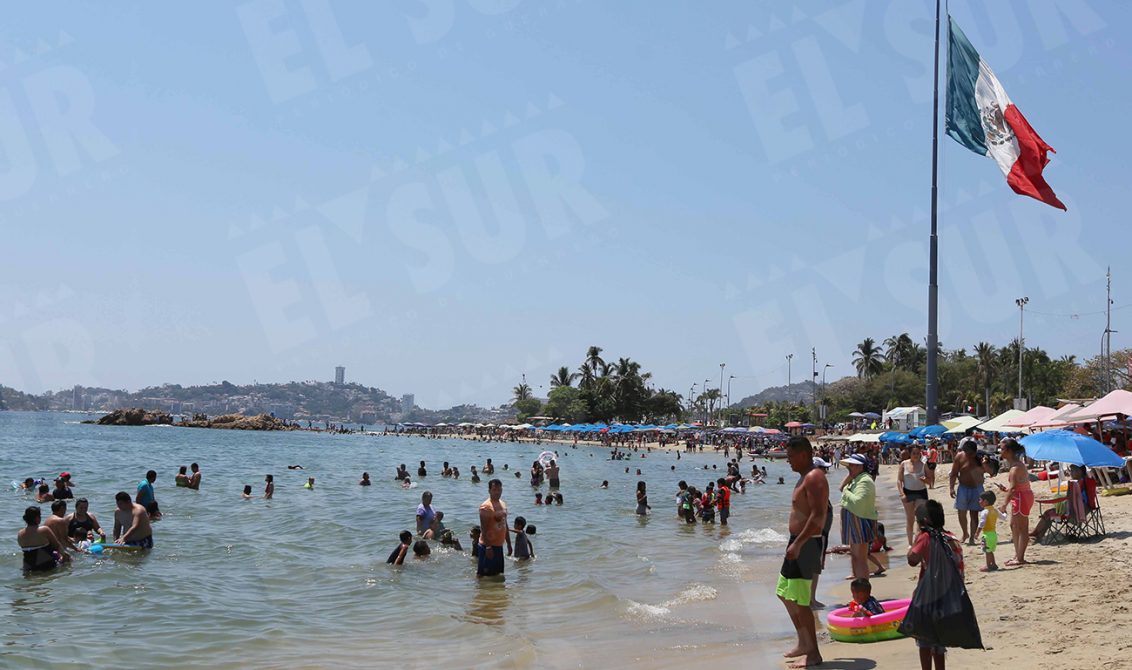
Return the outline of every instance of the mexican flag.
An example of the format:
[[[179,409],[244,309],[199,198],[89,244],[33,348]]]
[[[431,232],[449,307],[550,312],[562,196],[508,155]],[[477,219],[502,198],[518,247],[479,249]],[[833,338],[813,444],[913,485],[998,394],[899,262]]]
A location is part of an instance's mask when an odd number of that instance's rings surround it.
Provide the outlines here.
[[[1049,161],[1046,153],[1055,151],[1040,138],[1008,96],[990,67],[982,59],[950,16],[946,106],[946,131],[952,138],[975,153],[993,158],[1007,178],[1008,184],[1016,193],[1032,197],[1057,208],[1066,209],[1043,178],[1042,171]]]

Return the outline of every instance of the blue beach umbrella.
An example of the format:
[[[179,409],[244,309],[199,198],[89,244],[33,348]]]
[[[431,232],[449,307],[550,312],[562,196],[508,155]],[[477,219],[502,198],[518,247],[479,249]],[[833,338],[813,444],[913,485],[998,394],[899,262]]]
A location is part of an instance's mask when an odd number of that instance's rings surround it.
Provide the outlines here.
[[[927,426],[921,429],[920,437],[931,437],[941,435],[949,430],[944,426],[940,424],[934,424],[936,425]]]
[[[1036,460],[1042,460],[1079,465],[1087,467],[1124,467],[1124,460],[1107,446],[1091,437],[1067,430],[1057,429],[1033,434],[1022,438],[1020,442],[1025,448],[1027,456]]]

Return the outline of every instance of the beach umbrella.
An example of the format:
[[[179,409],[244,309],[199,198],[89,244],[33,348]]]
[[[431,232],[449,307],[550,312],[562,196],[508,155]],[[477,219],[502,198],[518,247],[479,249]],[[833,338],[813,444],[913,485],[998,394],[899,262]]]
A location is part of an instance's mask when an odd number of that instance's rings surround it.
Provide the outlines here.
[[[939,424],[934,424],[936,425],[927,426],[921,429],[921,437],[931,437],[940,435],[948,431],[946,426]]]
[[[787,428],[798,428],[802,427],[802,426],[801,422],[793,421],[792,421],[785,424],[786,429]]]
[[[1090,436],[1063,429],[1057,429],[1033,434],[1022,438],[1019,442],[1026,448],[1026,455],[1035,460],[1043,460],[1092,467],[1113,467],[1120,468],[1124,466],[1124,460],[1108,447]]]
[[[878,414],[873,412],[867,412],[863,414],[864,418],[874,419],[878,419],[882,417]]]

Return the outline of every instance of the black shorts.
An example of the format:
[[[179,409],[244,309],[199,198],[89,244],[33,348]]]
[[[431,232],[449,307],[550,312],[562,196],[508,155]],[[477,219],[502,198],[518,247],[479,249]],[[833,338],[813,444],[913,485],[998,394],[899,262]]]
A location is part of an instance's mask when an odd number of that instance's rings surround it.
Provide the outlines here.
[[[926,489],[914,490],[903,488],[902,490],[904,495],[908,501],[924,500],[928,500],[928,494]]]
[[[810,537],[802,546],[797,559],[784,559],[780,572],[781,576],[787,579],[812,579],[816,574],[820,574],[823,550],[821,537]],[[788,544],[794,542],[797,536],[791,536]]]
[[[930,462],[926,464],[927,469],[930,470],[934,471],[937,467],[937,463],[934,463]]]

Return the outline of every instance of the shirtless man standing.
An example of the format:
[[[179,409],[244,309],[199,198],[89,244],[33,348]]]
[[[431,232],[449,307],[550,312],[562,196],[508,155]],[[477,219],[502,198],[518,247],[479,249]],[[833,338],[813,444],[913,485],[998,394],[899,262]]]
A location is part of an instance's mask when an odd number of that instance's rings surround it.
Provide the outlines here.
[[[128,493],[120,492],[115,495],[116,505],[113,533],[115,543],[148,549],[153,547],[152,532],[149,515],[145,507],[132,501]]]
[[[970,545],[974,545],[978,527],[978,517],[981,510],[979,499],[984,490],[983,486],[984,476],[983,469],[977,457],[977,442],[972,438],[964,438],[953,463],[949,477],[950,496],[955,500],[954,507],[957,511],[962,532],[961,543],[965,542]],[[959,485],[957,493],[956,486],[957,480]]]
[[[790,538],[777,585],[776,593],[785,606],[797,633],[798,642],[795,648],[783,654],[788,658],[799,658],[788,667],[801,668],[821,664],[822,660],[817,644],[815,617],[811,609],[811,582],[821,563],[823,550],[821,537],[829,503],[829,488],[825,473],[820,469],[814,467],[812,447],[806,437],[794,436],[786,444],[787,460],[792,470],[801,475],[792,494],[792,508],[789,520]]]
[[[501,500],[502,482],[498,479],[491,479],[488,484],[489,498],[483,502],[479,508],[479,518],[481,531],[478,556],[477,577],[502,576],[504,571],[504,561],[503,546],[506,542],[508,556],[512,553],[512,546],[507,524],[507,505]]]
[[[65,500],[55,500],[51,505],[52,515],[43,521],[43,525],[50,529],[59,541],[67,550],[74,551],[78,551],[78,547],[73,542],[68,532],[68,523],[66,518],[67,512],[67,504]]]
[[[192,463],[190,467],[192,473],[189,477],[187,487],[193,490],[199,490],[202,476],[198,463]]]

